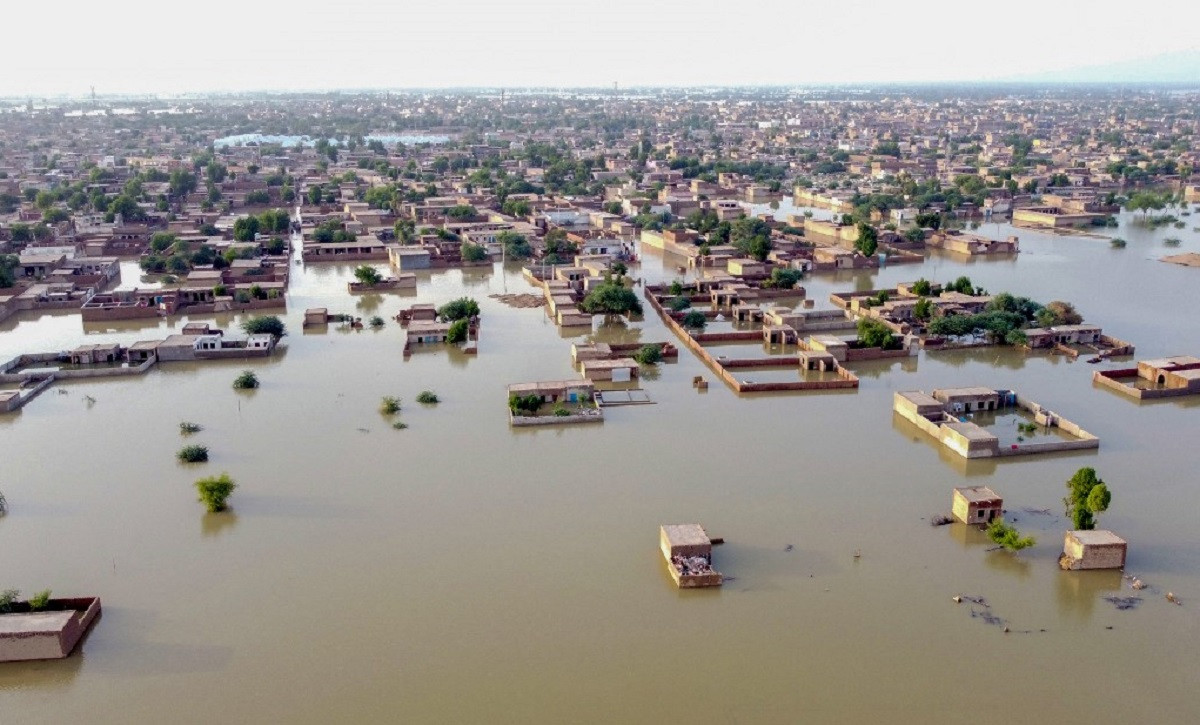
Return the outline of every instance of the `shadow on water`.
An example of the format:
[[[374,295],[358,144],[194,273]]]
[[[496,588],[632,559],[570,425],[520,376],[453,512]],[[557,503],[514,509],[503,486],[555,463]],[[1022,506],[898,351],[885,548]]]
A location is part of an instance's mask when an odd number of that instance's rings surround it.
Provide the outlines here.
[[[106,624],[97,619],[88,635],[97,633],[89,654],[107,675],[131,676],[154,676],[219,672],[228,666],[233,657],[233,647],[224,646],[154,642],[145,640],[146,632],[155,631],[154,622],[159,618],[155,611],[129,608],[104,606],[102,618],[109,620]],[[81,647],[86,646],[86,642],[81,642]]]

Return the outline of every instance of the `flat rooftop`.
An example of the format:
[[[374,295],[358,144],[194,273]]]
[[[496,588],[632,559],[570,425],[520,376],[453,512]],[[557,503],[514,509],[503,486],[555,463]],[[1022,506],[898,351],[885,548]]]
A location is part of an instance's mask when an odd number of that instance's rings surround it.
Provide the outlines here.
[[[661,528],[671,546],[703,546],[710,545],[711,541],[701,524],[664,524]]]
[[[975,503],[995,501],[1002,500],[1000,496],[987,486],[955,487],[955,491],[964,497],[968,502]]]
[[[1070,535],[1081,543],[1086,546],[1125,545],[1128,543],[1112,532],[1107,530],[1075,530],[1070,532]]]
[[[927,394],[921,391],[901,391],[896,394],[907,400],[919,407],[933,407],[942,408],[943,402],[938,400]]]
[[[978,441],[997,440],[997,436],[976,424],[971,422],[960,422],[945,424],[947,428],[950,428],[969,440]]]
[[[979,386],[973,387],[947,388],[938,389],[932,392],[935,396],[939,394],[949,397],[974,397],[993,396],[999,394],[997,390],[991,388]]]

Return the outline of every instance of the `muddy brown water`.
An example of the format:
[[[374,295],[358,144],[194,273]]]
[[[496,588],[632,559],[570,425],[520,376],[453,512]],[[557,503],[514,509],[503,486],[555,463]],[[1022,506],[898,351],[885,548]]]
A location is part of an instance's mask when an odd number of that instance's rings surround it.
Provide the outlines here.
[[[103,597],[104,614],[75,656],[62,661],[0,665],[0,722],[663,722],[1106,722],[1143,717],[1178,723],[1200,719],[1195,653],[1200,641],[1200,531],[1195,525],[1200,398],[1139,404],[1092,385],[1087,363],[992,348],[854,365],[862,386],[856,393],[736,396],[688,351],[642,381],[655,405],[610,408],[602,426],[511,431],[506,422],[506,383],[572,377],[568,347],[575,340],[659,341],[673,338],[652,314],[639,322],[560,332],[539,309],[510,308],[487,295],[531,291],[516,268],[422,273],[416,295],[347,296],[352,265],[295,267],[284,350],[269,360],[163,365],[141,378],[64,384],[0,420],[0,486],[12,511],[0,520],[0,586]],[[1139,229],[1126,217],[1117,231],[1130,245],[1017,230],[1024,250],[1017,259],[968,261],[940,254],[920,265],[811,278],[804,283],[821,308],[832,290],[882,287],[923,276],[943,282],[964,273],[989,290],[1074,301],[1090,321],[1138,346],[1138,358],[1200,353],[1199,271],[1159,262],[1163,236],[1183,236],[1185,252],[1200,247],[1194,232]],[[939,449],[891,411],[892,391],[960,385],[1010,387],[1074,420],[1102,439],[1099,452],[968,463]],[[1113,489],[1112,508],[1100,521],[1130,541],[1128,569],[1152,586],[1137,609],[1121,612],[1103,598],[1131,593],[1118,573],[1059,571],[1064,480],[1082,465],[1095,466]],[[381,331],[301,330],[305,307],[388,317],[413,301],[440,303],[465,293],[480,301],[484,320],[477,358],[433,348],[402,358],[403,330],[392,321]],[[187,320],[83,325],[77,314],[29,314],[0,324],[0,357],[96,342],[162,338]],[[729,542],[715,551],[716,568],[735,578],[718,591],[676,591],[657,551],[657,525],[692,520]],[[1039,544],[1017,556],[993,551],[982,533],[959,526],[930,527],[929,516],[948,511],[953,486],[987,484],[1004,496],[1012,519]],[[225,470],[239,482],[228,514],[203,514],[190,483]],[[635,273],[653,281],[673,278],[678,262],[650,252]],[[376,410],[382,395],[402,396],[407,430],[397,431]],[[187,442],[210,446],[208,464],[178,465],[173,453]],[[256,370],[263,387],[239,394],[229,384],[243,367]],[[206,430],[183,440],[176,429],[182,419],[201,423]],[[414,401],[420,390],[434,389],[444,401],[430,408]],[[990,606],[951,602],[954,595],[982,596]],[[691,388],[695,374],[710,379],[707,393]],[[1010,228],[985,224],[982,232],[1007,236]]]

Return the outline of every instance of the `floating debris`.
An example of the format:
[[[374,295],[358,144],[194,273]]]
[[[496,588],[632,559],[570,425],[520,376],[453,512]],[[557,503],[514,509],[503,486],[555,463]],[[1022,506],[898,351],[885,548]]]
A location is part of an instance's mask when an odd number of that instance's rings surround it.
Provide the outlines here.
[[[1122,611],[1134,609],[1144,600],[1140,597],[1132,596],[1127,597],[1113,596],[1108,596],[1103,598],[1118,609]]]
[[[91,408],[96,403],[96,399],[89,395],[84,396],[84,400],[88,408]]]
[[[1168,592],[1166,595],[1166,600],[1177,605],[1181,605],[1182,603],[1172,592]]]
[[[931,517],[930,522],[931,526],[935,527],[947,525],[953,522],[952,517],[946,514],[938,514]]]
[[[1048,509],[1038,509],[1030,507],[1022,507],[1022,510],[1026,513],[1033,515],[1041,515],[1050,516],[1054,514]]]
[[[853,553],[853,556],[855,560],[857,560],[861,558],[861,550],[856,549]]]
[[[370,429],[359,427],[361,428],[356,428],[357,431],[361,433],[370,433]]]
[[[524,309],[529,309],[541,307],[545,304],[545,297],[532,294],[493,294],[488,297],[509,306]]]
[[[789,545],[786,545],[784,550],[785,552],[789,552],[793,551],[794,547],[792,544],[787,544]]]

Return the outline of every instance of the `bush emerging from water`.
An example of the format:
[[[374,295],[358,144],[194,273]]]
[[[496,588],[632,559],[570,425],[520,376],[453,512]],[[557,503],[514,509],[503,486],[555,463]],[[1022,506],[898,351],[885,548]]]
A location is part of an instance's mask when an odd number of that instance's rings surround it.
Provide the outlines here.
[[[447,332],[447,343],[456,344],[464,342],[468,339],[469,329],[469,321],[465,318],[454,321],[450,326]]]
[[[1121,249],[1127,247],[1127,241],[1122,238],[1113,238],[1110,243],[1111,247],[1115,249]]]
[[[386,324],[383,318],[377,315],[371,317],[369,321],[370,327],[377,329],[382,327]]]
[[[435,404],[439,402],[439,397],[432,391],[428,390],[424,390],[417,395],[416,399],[418,403],[427,404]]]
[[[987,529],[987,535],[991,541],[1009,551],[1015,552],[1035,545],[1036,541],[1032,536],[1022,537],[1017,529],[1006,524],[1000,519],[994,519]]]
[[[402,421],[395,421],[392,425],[393,428],[399,430],[407,429],[408,428],[407,424]]]
[[[474,299],[467,297],[462,297],[445,304],[436,310],[436,314],[445,321],[450,322],[467,319],[473,317],[479,316],[480,310],[478,303]]]
[[[270,334],[277,338],[286,335],[286,329],[284,324],[277,316],[256,316],[242,323],[241,327],[246,334]]]
[[[682,311],[691,307],[691,302],[687,297],[682,296],[672,298],[668,304],[668,307],[672,310],[678,312]]]
[[[12,607],[20,596],[19,590],[13,589],[8,589],[0,592],[0,614],[8,613],[12,611]]]
[[[203,430],[202,425],[191,422],[185,421],[179,424],[180,434],[185,436],[199,432]]]
[[[51,597],[51,589],[45,589],[29,597],[28,602],[31,611],[39,611],[44,610],[47,606]]]
[[[393,396],[384,396],[381,401],[380,408],[381,415],[393,415],[399,412],[402,408],[402,402],[400,398]]]
[[[643,346],[632,355],[633,359],[640,364],[645,365],[651,365],[656,364],[662,360],[662,348],[658,345],[648,344]]]
[[[234,380],[233,385],[234,389],[244,390],[251,389],[257,389],[260,384],[256,375],[253,371],[245,370]]]
[[[683,327],[696,330],[703,331],[707,324],[707,320],[704,314],[697,310],[691,310],[683,318],[681,322]]]
[[[198,500],[206,505],[207,510],[212,514],[226,510],[228,498],[237,486],[227,473],[223,473],[218,476],[208,477],[197,480],[194,484],[198,492]]]
[[[208,459],[208,451],[207,447],[199,445],[191,445],[180,449],[177,453],[177,459],[181,462],[189,463],[206,462]]]

